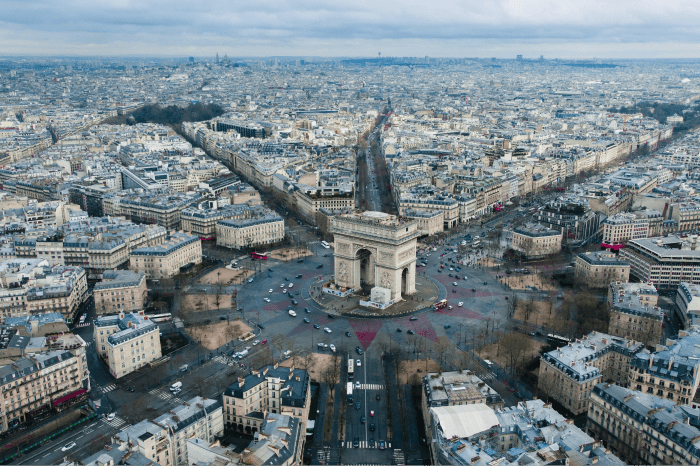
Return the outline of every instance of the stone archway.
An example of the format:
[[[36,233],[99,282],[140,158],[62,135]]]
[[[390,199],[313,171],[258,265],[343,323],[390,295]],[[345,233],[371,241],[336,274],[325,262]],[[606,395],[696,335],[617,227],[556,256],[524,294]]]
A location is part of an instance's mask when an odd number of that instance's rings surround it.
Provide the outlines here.
[[[412,295],[415,291],[416,239],[420,233],[418,229],[418,222],[403,220],[391,215],[379,212],[365,212],[361,214],[340,215],[332,219],[331,231],[334,235],[335,249],[335,284],[341,287],[358,290],[362,287],[378,286],[391,290],[391,299],[401,299],[402,295]]]
[[[355,273],[356,275],[354,282],[360,286],[370,286],[374,284],[375,276],[374,269],[375,261],[371,251],[365,248],[357,250],[355,257],[356,261],[359,261],[359,267],[356,267]]]

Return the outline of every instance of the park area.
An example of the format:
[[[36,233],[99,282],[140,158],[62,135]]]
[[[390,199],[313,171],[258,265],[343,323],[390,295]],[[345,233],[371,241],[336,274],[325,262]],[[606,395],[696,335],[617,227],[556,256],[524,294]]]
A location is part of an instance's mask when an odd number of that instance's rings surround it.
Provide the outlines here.
[[[222,308],[231,308],[231,294],[223,294],[218,295],[218,307],[217,304],[217,295],[197,294],[188,294],[184,295],[181,304],[181,309],[191,310],[195,312],[200,312],[212,310],[216,310]]]
[[[511,289],[518,290],[532,289],[530,287],[534,287],[542,291],[548,291],[555,292],[559,290],[552,284],[552,281],[544,277],[544,274],[529,274],[527,275],[503,275],[499,280],[500,282],[508,285]]]
[[[223,285],[241,283],[251,275],[253,275],[253,271],[244,269],[234,270],[227,267],[221,267],[207,274],[198,281],[203,284],[210,284],[215,285],[219,284]]]
[[[538,355],[540,350],[546,344],[535,340],[523,334],[511,334],[496,342],[483,347],[478,353],[482,359],[489,360],[497,364],[503,368],[514,366],[530,360]]]
[[[400,362],[398,373],[398,384],[405,384],[410,383],[414,384],[419,383],[422,378],[427,373],[440,371],[440,365],[433,359],[430,358],[426,360],[405,360]]]
[[[232,339],[251,331],[252,328],[239,320],[235,320],[230,322],[222,321],[208,325],[192,326],[188,328],[188,333],[203,346],[210,350],[216,349],[224,345]]]
[[[316,382],[327,382],[321,379],[321,375],[331,366],[334,355],[330,354],[311,353],[312,361],[308,366],[308,370],[311,381]],[[285,360],[278,365],[282,367],[292,367],[294,364],[295,358],[291,358]],[[301,367],[300,363],[297,368]]]
[[[268,252],[268,257],[272,259],[288,261],[287,260],[297,259],[312,255],[313,254],[308,248],[302,247],[298,247],[296,248],[285,248],[277,249],[269,253]]]

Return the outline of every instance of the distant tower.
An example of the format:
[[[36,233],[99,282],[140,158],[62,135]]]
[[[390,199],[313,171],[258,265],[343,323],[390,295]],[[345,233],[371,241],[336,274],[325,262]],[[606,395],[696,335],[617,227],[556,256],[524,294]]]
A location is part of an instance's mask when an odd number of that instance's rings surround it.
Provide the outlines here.
[[[217,51],[216,56],[216,63],[219,64],[219,55]]]
[[[381,52],[378,53],[378,58],[381,59]]]

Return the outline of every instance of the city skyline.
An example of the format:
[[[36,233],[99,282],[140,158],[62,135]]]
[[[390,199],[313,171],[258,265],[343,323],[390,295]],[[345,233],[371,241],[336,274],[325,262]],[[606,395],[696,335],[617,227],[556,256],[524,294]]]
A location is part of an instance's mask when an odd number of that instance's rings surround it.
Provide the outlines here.
[[[517,54],[527,58],[600,59],[623,58],[700,58],[700,35],[690,25],[700,18],[700,5],[682,0],[665,3],[662,10],[656,2],[618,2],[612,5],[601,2],[562,2],[546,1],[530,4],[505,1],[489,2],[442,2],[438,8],[426,8],[425,3],[415,1],[403,2],[400,9],[394,3],[360,1],[347,5],[340,2],[278,2],[268,5],[232,5],[222,2],[207,3],[204,7],[187,2],[103,2],[96,4],[76,0],[58,4],[50,2],[6,2],[1,23],[4,56],[181,56],[212,57],[218,52],[232,57],[295,56],[335,57],[340,56],[417,56],[514,58]]]

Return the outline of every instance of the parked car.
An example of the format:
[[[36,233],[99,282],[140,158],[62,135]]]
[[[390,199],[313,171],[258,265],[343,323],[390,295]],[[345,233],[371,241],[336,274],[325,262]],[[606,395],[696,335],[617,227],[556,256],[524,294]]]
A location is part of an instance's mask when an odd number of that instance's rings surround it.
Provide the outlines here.
[[[60,451],[65,452],[75,447],[76,445],[77,444],[73,441],[70,442],[62,447]]]

